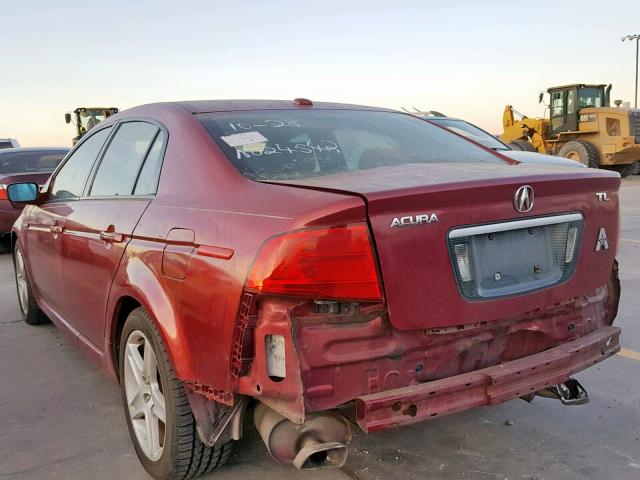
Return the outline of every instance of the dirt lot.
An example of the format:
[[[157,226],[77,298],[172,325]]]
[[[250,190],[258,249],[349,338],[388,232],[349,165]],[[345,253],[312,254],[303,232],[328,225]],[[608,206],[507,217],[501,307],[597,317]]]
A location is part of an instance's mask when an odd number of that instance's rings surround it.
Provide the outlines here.
[[[623,293],[617,324],[623,327],[623,353],[577,376],[590,392],[591,403],[578,407],[565,407],[553,400],[538,398],[530,405],[518,400],[492,408],[482,408],[418,425],[369,436],[356,434],[348,465],[344,469],[304,474],[271,461],[252,425],[247,424],[245,436],[225,469],[212,477],[222,480],[229,479],[385,479],[463,478],[468,479],[640,479],[640,352],[640,191],[640,176],[625,180],[622,189],[622,240],[619,253]],[[20,321],[10,255],[0,255],[0,479],[141,479],[148,478],[138,462],[128,436],[117,386],[106,379],[50,324],[32,328]]]

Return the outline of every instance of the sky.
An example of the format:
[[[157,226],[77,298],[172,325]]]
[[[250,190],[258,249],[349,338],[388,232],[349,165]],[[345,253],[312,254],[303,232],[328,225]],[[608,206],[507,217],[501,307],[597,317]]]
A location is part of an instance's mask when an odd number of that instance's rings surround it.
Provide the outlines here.
[[[507,103],[531,117],[544,115],[544,105],[538,104],[538,93],[551,86],[572,83],[613,83],[612,98],[634,102],[635,44],[621,41],[623,35],[640,33],[640,0],[504,2],[500,1],[314,1],[162,1],[130,1],[88,2],[74,1],[0,0],[2,15],[0,34],[0,137],[15,137],[23,146],[70,145],[74,127],[64,122],[64,113],[80,106],[114,106],[122,109],[158,101],[239,98],[289,99],[297,97],[396,108],[415,107],[464,118],[494,133],[501,133],[502,110]]]

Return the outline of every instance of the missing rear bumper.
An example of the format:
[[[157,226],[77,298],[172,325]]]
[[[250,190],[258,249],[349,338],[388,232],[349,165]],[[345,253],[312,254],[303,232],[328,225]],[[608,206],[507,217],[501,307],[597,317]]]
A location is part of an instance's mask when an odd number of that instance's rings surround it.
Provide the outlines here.
[[[397,426],[410,424],[484,405],[494,405],[551,387],[569,380],[570,376],[620,351],[619,339],[620,329],[616,327],[604,327],[583,337],[536,354],[498,365],[468,373],[425,383],[358,397],[356,401],[357,424],[366,432],[378,431]]]

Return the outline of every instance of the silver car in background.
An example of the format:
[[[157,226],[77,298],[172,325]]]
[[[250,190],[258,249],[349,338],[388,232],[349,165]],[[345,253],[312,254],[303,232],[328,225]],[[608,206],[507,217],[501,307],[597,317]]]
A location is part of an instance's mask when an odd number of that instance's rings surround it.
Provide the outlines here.
[[[437,125],[439,125],[494,150],[507,157],[522,163],[567,166],[579,168],[588,168],[581,163],[566,158],[528,151],[515,150],[504,143],[494,136],[474,125],[464,120],[460,119],[437,115],[416,114],[417,116]]]

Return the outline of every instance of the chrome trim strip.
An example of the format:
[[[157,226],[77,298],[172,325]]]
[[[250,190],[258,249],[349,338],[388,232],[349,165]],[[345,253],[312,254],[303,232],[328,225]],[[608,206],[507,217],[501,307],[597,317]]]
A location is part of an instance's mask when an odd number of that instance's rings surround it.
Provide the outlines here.
[[[584,216],[580,213],[567,214],[535,218],[476,226],[460,228],[450,231],[449,238],[457,238],[485,234],[501,232],[533,227],[550,225],[575,221],[582,220]]]

